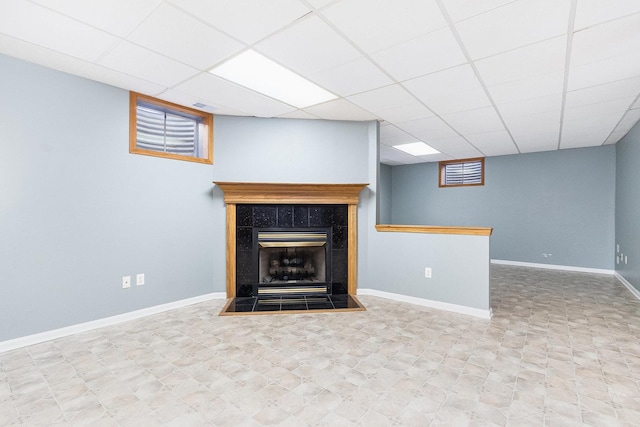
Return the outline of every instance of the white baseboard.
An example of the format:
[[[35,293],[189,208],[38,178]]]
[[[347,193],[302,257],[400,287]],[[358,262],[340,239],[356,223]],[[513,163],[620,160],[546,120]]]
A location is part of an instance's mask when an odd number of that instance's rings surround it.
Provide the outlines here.
[[[226,299],[226,292],[216,292],[195,297],[159,305],[105,318],[74,325],[40,333],[34,334],[6,341],[0,342],[0,353],[64,337],[124,322],[183,307],[194,304],[216,299]]]
[[[617,272],[615,272],[615,277],[633,294],[639,301],[640,299],[640,291],[637,289],[629,282],[622,276]]]
[[[492,309],[486,310],[437,301],[387,292],[371,289],[357,289],[357,295],[369,295],[388,299],[427,307],[447,311],[468,315],[485,319],[491,319],[492,315]]]
[[[492,264],[508,265],[525,267],[546,269],[579,272],[613,275],[615,272],[615,270],[588,268],[569,266],[548,264],[524,262],[503,260],[491,259]]]

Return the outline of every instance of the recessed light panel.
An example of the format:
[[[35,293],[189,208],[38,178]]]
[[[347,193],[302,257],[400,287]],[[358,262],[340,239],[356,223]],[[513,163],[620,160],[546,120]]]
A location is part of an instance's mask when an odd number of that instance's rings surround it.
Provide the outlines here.
[[[331,100],[336,99],[335,95],[327,91],[258,53],[251,49],[210,70],[210,73],[299,108],[303,108]]]
[[[441,153],[423,142],[415,142],[411,143],[392,146],[395,148],[405,152],[412,155],[417,156],[436,154]]]

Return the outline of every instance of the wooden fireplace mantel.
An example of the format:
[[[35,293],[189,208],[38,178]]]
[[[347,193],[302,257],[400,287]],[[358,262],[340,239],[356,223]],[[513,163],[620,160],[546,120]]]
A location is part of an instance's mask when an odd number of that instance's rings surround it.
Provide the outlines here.
[[[369,184],[312,184],[290,183],[255,183],[233,182],[213,182],[223,191],[226,208],[226,288],[227,298],[235,298],[236,292],[236,204],[343,204],[348,206],[348,294],[355,295],[357,291],[357,208],[360,192]]]
[[[214,182],[224,193],[225,203],[276,204],[358,204],[359,192],[369,184],[311,184],[289,183],[254,183],[232,182]]]

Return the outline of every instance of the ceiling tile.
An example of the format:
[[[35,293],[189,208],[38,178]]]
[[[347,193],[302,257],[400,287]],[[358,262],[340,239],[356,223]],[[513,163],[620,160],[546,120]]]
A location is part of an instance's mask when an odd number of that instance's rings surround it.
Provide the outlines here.
[[[415,137],[419,140],[425,142],[430,145],[430,141],[446,138],[459,137],[457,133],[441,119],[437,117],[429,117],[431,118],[426,118],[397,124],[398,127]]]
[[[492,105],[489,100],[476,77],[470,65],[464,65],[407,81],[402,84],[437,114],[444,114],[473,109]]]
[[[634,13],[640,12],[640,3],[636,0],[577,0],[576,14],[574,28],[578,30],[610,20],[619,18]]]
[[[531,118],[529,121],[523,120],[517,123],[510,124],[508,121],[507,124],[508,128],[517,146],[521,152],[540,151],[540,147],[547,147],[547,150],[556,150],[558,146],[558,142],[560,133],[560,124],[559,117],[555,120],[551,117],[544,117],[543,115],[542,119]]]
[[[327,102],[309,107],[302,110],[320,118],[330,120],[345,120],[360,121],[377,120],[376,116],[368,112],[344,99],[339,99]]]
[[[277,117],[281,118],[302,119],[317,119],[319,118],[311,114],[301,110],[296,110],[294,111],[279,115]]]
[[[558,149],[557,134],[554,141],[553,135],[546,136],[542,135],[537,135],[526,140],[518,143],[519,148],[521,153],[527,153],[547,151],[554,151]]]
[[[540,133],[556,133],[556,139],[560,129],[560,112],[551,111],[524,116],[503,117],[508,129],[516,139],[516,143],[521,138],[526,138],[527,133],[531,133],[533,135]]]
[[[640,32],[636,29],[640,28],[640,13],[632,16],[609,22],[585,29],[574,34],[572,47],[568,90],[573,90],[632,77],[640,76],[640,56],[636,54],[640,49]]]
[[[635,109],[627,112],[622,118],[616,127],[615,131],[623,131],[628,132],[640,119],[640,109]]]
[[[206,104],[215,105],[222,105],[243,112],[262,117],[276,117],[296,110],[295,108],[224,80],[214,76],[209,73],[203,73],[175,87],[176,90],[207,100]]]
[[[167,4],[163,4],[130,35],[129,40],[150,49],[201,70],[206,70],[231,55],[243,49],[244,45]]]
[[[571,108],[565,108],[564,117],[564,121],[581,120],[588,122],[611,123],[609,122],[617,123],[629,108],[636,97],[628,97],[626,98],[619,98],[598,103],[578,106]]]
[[[489,86],[517,81],[530,77],[551,72],[564,72],[566,55],[566,36],[560,36],[489,57],[476,61],[475,64],[485,84]]]
[[[305,76],[349,62],[361,57],[361,53],[350,44],[317,16],[311,16],[298,22],[294,25],[278,33],[255,45],[256,50],[285,66]]]
[[[373,53],[390,47],[447,25],[443,16],[434,0],[394,0],[393,2],[385,0],[344,0],[329,6],[321,12],[324,16],[342,32],[368,53]]]
[[[150,95],[155,95],[163,91],[165,87],[95,64],[95,63],[72,57],[56,51],[0,34],[0,52],[18,58],[35,63],[60,71],[107,84],[117,87]]]
[[[640,93],[640,77],[635,77],[618,81],[571,91],[567,92],[566,96],[565,107],[570,108],[603,102],[625,97],[634,96]]]
[[[537,97],[505,103],[497,104],[497,108],[503,118],[522,117],[530,117],[531,115],[545,113],[555,113],[559,118],[562,107],[562,93],[556,93],[556,94]]]
[[[416,138],[410,135],[404,131],[393,125],[384,125],[380,127],[380,142],[385,145],[390,146],[416,142]]]
[[[252,44],[284,27],[310,12],[310,9],[297,0],[272,0],[268,1],[260,0],[169,0],[176,6],[188,12],[193,16],[199,18],[245,43]]]
[[[429,162],[434,162],[451,159],[451,157],[442,154],[438,154],[426,156],[413,156],[400,150],[387,146],[380,146],[380,162],[386,164],[392,165],[413,164]]]
[[[15,0],[3,0],[0,16],[0,32],[13,37],[27,41],[34,44],[49,48],[74,57],[91,61],[95,60],[109,48],[119,40],[115,37],[107,33],[27,1]],[[26,25],[22,17],[28,17],[28,25]]]
[[[308,3],[313,7],[316,9],[319,9],[336,0],[307,0],[307,4]]]
[[[571,66],[573,67],[601,61],[606,59],[637,52],[640,47],[640,14],[636,14],[628,17],[605,23],[579,31],[574,34],[571,52]],[[624,43],[619,42],[624,39]]]
[[[469,146],[469,142],[462,137],[458,136],[454,136],[452,137],[438,138],[430,141],[429,145],[438,150],[444,152],[447,150],[461,150],[466,148]]]
[[[492,156],[513,154],[517,154],[518,150],[511,137],[507,131],[503,130],[502,131],[471,134],[465,136],[468,141],[472,144],[486,156]]]
[[[604,143],[605,144],[609,145],[610,144],[614,144],[620,141],[628,132],[629,131],[623,130],[624,131],[615,130],[615,131],[611,133]]]
[[[469,110],[441,116],[441,118],[458,132],[463,135],[474,133],[497,131],[504,130],[504,126],[498,115],[492,107],[486,107],[473,110]]]
[[[122,42],[100,60],[100,64],[135,77],[147,79],[152,82],[163,86],[170,87],[198,74],[198,70],[151,51],[127,42]]]
[[[396,45],[372,55],[372,59],[376,62],[397,80],[401,81],[466,63],[466,59],[450,29],[446,27]]]
[[[491,10],[513,1],[514,0],[444,0],[444,4],[447,11],[453,21],[457,22]]]
[[[531,123],[514,126],[510,126],[509,130],[517,146],[521,148],[521,144],[531,141],[547,140],[550,144],[553,140],[557,146],[558,142],[558,138],[560,134],[560,123],[555,124],[553,123],[549,123],[542,126],[536,126],[536,123],[532,121]]]
[[[604,60],[570,68],[567,90],[571,91],[593,86],[601,85],[607,83],[636,77],[640,75],[640,55],[624,55]]]
[[[195,96],[171,89],[157,96],[158,98],[181,105],[212,113],[218,115],[225,115],[244,116],[249,115],[245,112],[239,111],[221,104],[214,103],[210,100],[200,97]],[[193,106],[197,103],[201,103],[207,106],[200,108]]]
[[[454,158],[453,157],[443,153],[438,153],[436,154],[425,155],[419,156],[414,156],[421,162],[436,162],[448,160],[452,160]]]
[[[372,112],[382,111],[388,108],[399,107],[405,105],[415,99],[400,85],[394,84],[351,96],[348,99],[352,102]]]
[[[632,107],[634,109],[640,109],[640,98],[638,98],[635,102]]]
[[[410,115],[411,117],[420,118],[433,116],[432,112],[421,104],[402,87],[396,84],[384,87],[348,97],[349,101],[377,115],[387,121],[396,122]]]
[[[435,116],[433,112],[417,101],[412,103],[380,111],[377,115],[383,120],[393,123],[398,124],[408,121],[416,120]]]
[[[394,165],[408,164],[416,160],[412,157],[415,157],[401,151],[388,146],[382,145],[379,150],[380,162],[387,164]]]
[[[309,79],[324,88],[332,92],[342,96],[347,96],[371,90],[392,84],[394,81],[381,71],[365,57],[361,57],[353,61],[309,75]]]
[[[463,138],[459,137],[455,137],[451,138],[440,139],[429,142],[429,145],[438,150],[442,153],[455,159],[481,157],[484,155]]]
[[[573,126],[569,123],[565,122],[563,128],[560,146],[561,149],[602,145],[611,133],[615,125],[585,126]]]
[[[567,32],[570,0],[518,0],[507,4],[458,23],[456,27],[466,48],[473,59],[481,58],[561,35]]]
[[[525,78],[515,81],[496,85],[488,87],[488,90],[496,104],[503,104],[546,96],[561,95],[564,87],[564,72],[550,72],[552,73],[541,74]]]
[[[70,17],[121,37],[126,37],[157,7],[162,3],[162,0],[93,0],[89,1],[85,0],[33,0],[34,2],[39,3],[46,7],[57,11]]]

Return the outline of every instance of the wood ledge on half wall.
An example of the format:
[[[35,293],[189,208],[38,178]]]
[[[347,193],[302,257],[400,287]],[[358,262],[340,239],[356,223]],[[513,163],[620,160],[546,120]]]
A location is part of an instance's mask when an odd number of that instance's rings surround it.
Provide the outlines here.
[[[468,235],[485,236],[491,236],[493,228],[481,227],[460,227],[438,226],[410,225],[377,224],[375,227],[378,232],[408,232],[413,233],[436,234]]]
[[[262,183],[234,182],[217,182],[212,182],[223,191],[225,203],[255,203],[276,204],[280,203],[293,204],[358,204],[359,194],[368,184],[357,183],[351,184],[326,184],[304,183]]]

